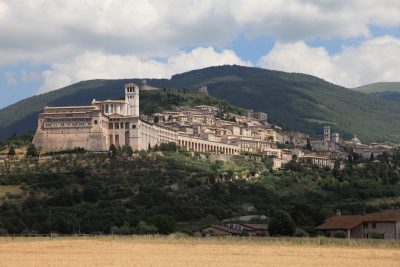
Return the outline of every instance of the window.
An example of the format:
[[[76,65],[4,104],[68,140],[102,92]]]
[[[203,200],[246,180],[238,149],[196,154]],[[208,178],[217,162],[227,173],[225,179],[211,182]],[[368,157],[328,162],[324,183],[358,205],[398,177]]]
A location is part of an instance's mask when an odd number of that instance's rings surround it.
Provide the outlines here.
[[[119,129],[119,123],[117,123],[119,122],[115,123],[115,129]]]
[[[109,123],[109,129],[113,129],[113,123]]]
[[[132,129],[136,129],[136,125],[133,124],[132,127]]]
[[[98,121],[96,120],[94,120],[94,124],[97,125],[98,123]]]
[[[375,229],[376,227],[376,223],[372,223],[372,228]]]
[[[122,121],[120,124],[120,128],[123,129],[124,129],[124,123]]]

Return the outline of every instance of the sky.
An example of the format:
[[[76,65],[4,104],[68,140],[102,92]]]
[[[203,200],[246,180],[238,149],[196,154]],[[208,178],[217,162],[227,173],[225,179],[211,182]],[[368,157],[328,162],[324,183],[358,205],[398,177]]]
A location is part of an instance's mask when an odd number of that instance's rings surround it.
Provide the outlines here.
[[[79,81],[92,79],[145,78],[169,78],[174,74],[215,65],[234,64],[315,75],[328,81],[347,87],[355,87],[375,82],[400,81],[400,1],[394,0],[187,0],[0,0],[0,108],[30,96],[51,91]]]

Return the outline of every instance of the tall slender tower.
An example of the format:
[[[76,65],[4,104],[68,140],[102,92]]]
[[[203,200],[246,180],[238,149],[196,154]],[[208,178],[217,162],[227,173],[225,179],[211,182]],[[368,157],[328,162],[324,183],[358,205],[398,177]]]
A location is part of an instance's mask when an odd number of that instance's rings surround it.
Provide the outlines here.
[[[139,86],[135,84],[131,83],[125,85],[125,100],[127,104],[127,109],[126,114],[129,116],[139,117]]]
[[[331,141],[331,131],[330,126],[325,126],[324,129],[324,141]]]

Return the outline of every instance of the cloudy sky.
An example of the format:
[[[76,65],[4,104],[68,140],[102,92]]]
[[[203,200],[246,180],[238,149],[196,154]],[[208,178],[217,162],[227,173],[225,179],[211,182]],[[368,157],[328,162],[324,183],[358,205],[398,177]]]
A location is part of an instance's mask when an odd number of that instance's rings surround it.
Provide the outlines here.
[[[246,65],[293,72],[309,73],[344,86],[353,87],[380,81],[400,81],[400,1],[394,0],[180,0],[0,0],[0,108],[32,95],[49,91],[83,80],[98,78],[169,77],[173,74],[213,65],[232,64]]]

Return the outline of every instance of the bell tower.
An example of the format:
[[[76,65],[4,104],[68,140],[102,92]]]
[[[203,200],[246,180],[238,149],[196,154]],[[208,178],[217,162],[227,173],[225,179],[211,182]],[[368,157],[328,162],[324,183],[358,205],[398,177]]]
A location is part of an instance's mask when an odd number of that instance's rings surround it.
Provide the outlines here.
[[[127,111],[126,113],[128,116],[139,117],[139,86],[135,84],[131,83],[125,85],[125,100],[127,104]]]

